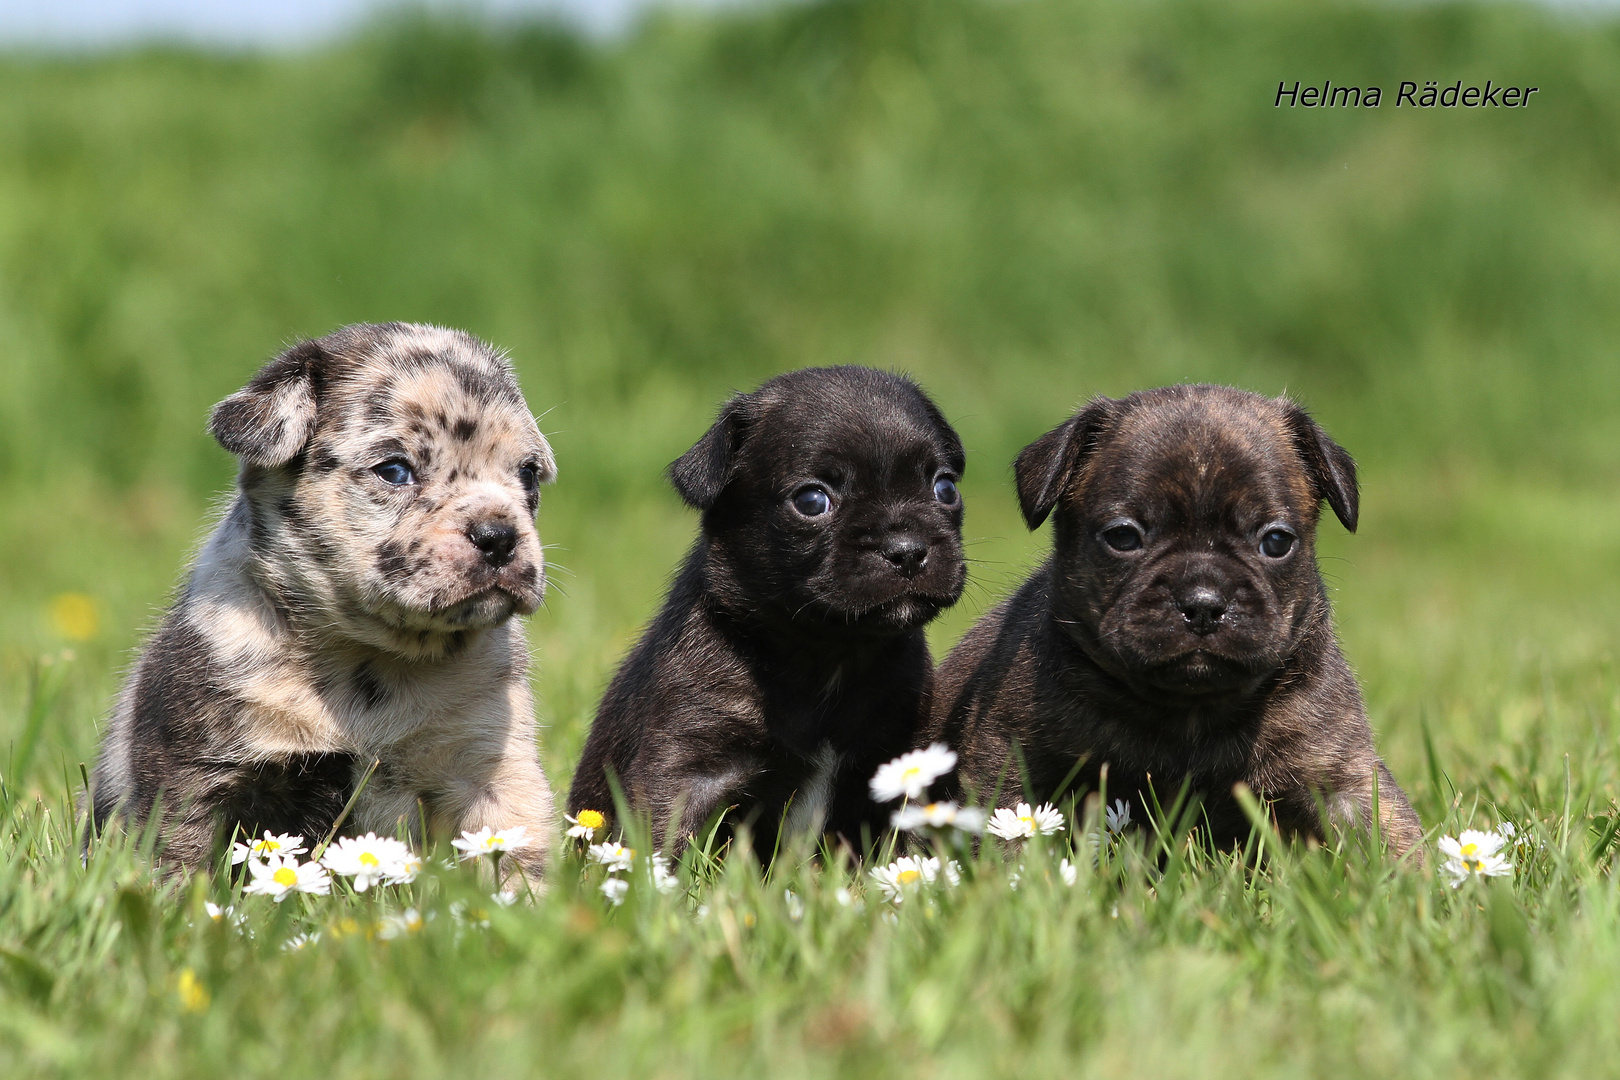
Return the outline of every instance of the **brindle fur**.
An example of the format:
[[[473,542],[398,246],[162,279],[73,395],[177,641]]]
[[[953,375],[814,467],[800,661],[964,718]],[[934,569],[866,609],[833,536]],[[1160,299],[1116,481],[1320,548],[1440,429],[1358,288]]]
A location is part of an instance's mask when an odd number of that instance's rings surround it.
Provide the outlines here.
[[[538,760],[522,616],[534,612],[544,594],[544,565],[534,521],[539,483],[554,477],[554,460],[503,357],[466,333],[417,324],[354,325],[287,350],[213,411],[210,431],[241,460],[237,491],[120,694],[91,782],[92,817],[98,831],[117,813],[140,825],[161,804],[161,860],[170,867],[205,867],[231,830],[294,832],[316,841],[328,832],[367,766],[380,761],[345,825],[346,831],[393,832],[401,822],[437,833],[523,825],[531,843],[518,857],[527,872],[541,869],[554,818],[551,793]],[[372,470],[393,457],[410,463],[416,481],[393,487]],[[474,527],[503,538],[488,550],[475,546]]]
[[[1202,803],[1211,836],[1220,844],[1239,842],[1250,828],[1231,790],[1240,781],[1271,801],[1278,824],[1289,834],[1324,837],[1323,807],[1340,823],[1369,824],[1376,790],[1379,828],[1394,852],[1421,857],[1421,826],[1407,799],[1375,751],[1359,687],[1338,646],[1314,550],[1320,504],[1325,498],[1346,528],[1355,531],[1359,499],[1354,463],[1302,409],[1288,401],[1215,386],[1179,386],[1098,400],[1021,452],[1015,465],[1019,499],[1030,529],[1053,517],[1054,551],[1013,596],[981,619],[940,666],[929,738],[941,738],[960,752],[956,789],[986,796],[997,790],[1000,805],[1096,791],[1106,764],[1108,797],[1129,799],[1140,820],[1149,785],[1166,804],[1186,782]],[[1144,547],[1124,555],[1110,548],[1100,534],[1123,517],[1144,526]],[[1272,561],[1259,551],[1258,538],[1277,521],[1298,534],[1290,556]],[[1226,608],[1211,620],[1189,599],[1197,589],[1213,590]]]
[[[871,803],[866,784],[876,766],[905,750],[926,718],[933,670],[922,627],[959,596],[965,581],[959,497],[947,506],[933,496],[936,479],[959,477],[964,465],[961,441],[922,390],[900,377],[857,366],[791,372],[729,402],[707,435],[670,467],[672,480],[685,501],[703,512],[702,531],[655,620],[621,667],[601,703],[570,792],[571,809],[614,810],[610,774],[636,810],[650,816],[654,840],[678,851],[719,811],[730,810],[726,822],[749,823],[761,859],[772,856],[784,820],[791,835],[831,834],[859,851],[886,828],[888,808]],[[825,485],[835,502],[825,518],[805,519],[790,506],[794,492],[812,481]],[[923,556],[906,574],[892,561],[906,545]]]

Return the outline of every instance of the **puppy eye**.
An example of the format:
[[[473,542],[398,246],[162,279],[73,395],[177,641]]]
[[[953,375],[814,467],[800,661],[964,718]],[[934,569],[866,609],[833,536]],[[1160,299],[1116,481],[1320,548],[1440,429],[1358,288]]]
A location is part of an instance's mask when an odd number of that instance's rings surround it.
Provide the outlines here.
[[[1110,526],[1101,533],[1101,539],[1113,550],[1121,552],[1131,552],[1142,548],[1144,541],[1140,528],[1134,523],[1124,522]]]
[[[538,484],[538,475],[536,467],[532,464],[526,463],[519,468],[518,473],[520,482],[526,491],[534,491]]]
[[[826,490],[818,486],[811,485],[802,488],[795,492],[791,501],[796,511],[805,517],[816,517],[826,514],[831,508],[831,499]]]
[[[936,501],[945,506],[955,506],[959,500],[959,493],[956,483],[948,477],[939,477],[933,485],[933,493]]]
[[[1294,535],[1285,529],[1277,528],[1272,528],[1263,535],[1260,542],[1260,549],[1263,554],[1272,559],[1279,559],[1287,555],[1291,550],[1295,541]]]
[[[401,486],[413,483],[416,479],[414,472],[408,462],[401,459],[390,459],[373,467],[374,474],[387,483],[394,486]]]

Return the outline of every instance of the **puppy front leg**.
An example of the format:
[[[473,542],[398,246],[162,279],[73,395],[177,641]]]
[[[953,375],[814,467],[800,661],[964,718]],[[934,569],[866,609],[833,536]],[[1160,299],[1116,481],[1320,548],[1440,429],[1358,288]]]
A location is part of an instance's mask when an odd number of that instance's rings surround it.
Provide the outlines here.
[[[556,825],[552,794],[530,739],[509,741],[489,780],[464,809],[454,827],[458,831],[476,831],[487,826],[493,830],[520,828],[525,832],[525,843],[503,860],[503,867],[517,868],[532,887],[538,887],[544,872]],[[503,873],[503,886],[509,879],[509,873]]]

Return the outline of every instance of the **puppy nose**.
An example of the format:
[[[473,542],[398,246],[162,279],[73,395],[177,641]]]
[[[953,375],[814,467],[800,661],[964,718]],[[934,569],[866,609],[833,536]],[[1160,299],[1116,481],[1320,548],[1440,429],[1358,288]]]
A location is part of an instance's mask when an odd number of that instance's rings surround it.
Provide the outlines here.
[[[897,536],[887,540],[881,550],[883,555],[905,579],[915,578],[924,568],[928,553],[928,544],[918,538],[907,536]]]
[[[1201,635],[1207,635],[1217,630],[1227,608],[1226,598],[1217,590],[1208,586],[1198,586],[1179,599],[1177,605],[1193,631]]]
[[[481,551],[484,561],[492,567],[503,567],[511,561],[517,544],[517,529],[508,522],[496,520],[475,522],[468,530],[466,535],[471,543]]]

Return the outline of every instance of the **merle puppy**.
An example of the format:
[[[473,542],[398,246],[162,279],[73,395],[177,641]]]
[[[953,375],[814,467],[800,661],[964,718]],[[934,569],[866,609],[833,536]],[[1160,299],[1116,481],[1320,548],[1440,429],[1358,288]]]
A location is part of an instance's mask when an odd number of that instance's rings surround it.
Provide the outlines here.
[[[526,872],[541,872],[554,819],[551,793],[538,760],[523,616],[537,609],[545,588],[544,563],[535,523],[540,484],[555,475],[553,457],[503,356],[471,335],[430,325],[354,325],[288,349],[214,409],[209,430],[241,462],[236,494],[127,679],[89,784],[95,829],[120,816],[142,826],[161,805],[161,860],[170,868],[200,869],[231,833],[290,832],[319,843],[373,761],[379,763],[347,819],[353,830],[392,833],[402,820],[416,832],[523,827],[530,841],[515,857]]]
[[[1301,408],[1290,402],[1217,386],[1177,386],[1132,394],[1121,401],[1099,398],[1021,452],[1014,466],[1020,505],[1030,529],[1053,517],[1053,554],[1012,597],[983,618],[940,666],[931,732],[959,751],[958,784],[1009,805],[1018,798],[1051,799],[1071,776],[1070,794],[1094,790],[1108,765],[1108,795],[1126,797],[1141,812],[1149,783],[1167,802],[1186,781],[1201,800],[1214,841],[1230,844],[1245,838],[1250,827],[1231,791],[1241,781],[1271,801],[1278,823],[1289,834],[1323,837],[1322,807],[1338,822],[1366,827],[1372,820],[1376,785],[1378,825],[1393,850],[1404,855],[1422,839],[1419,818],[1375,751],[1358,685],[1337,644],[1326,592],[1315,561],[1315,532],[1323,499],[1349,531],[1357,526],[1358,490],[1354,462]]]
[[[774,853],[783,823],[790,832],[833,834],[859,851],[885,828],[887,810],[871,802],[866,784],[878,765],[907,749],[927,715],[933,668],[922,627],[961,595],[966,575],[960,536],[963,508],[956,484],[965,463],[960,439],[926,395],[906,378],[861,367],[845,366],[790,372],[728,402],[707,434],[669,468],[680,497],[702,513],[702,530],[660,612],[610,684],[591,730],[569,796],[570,809],[613,812],[612,777],[636,811],[650,815],[654,840],[677,852],[722,810],[726,825],[749,824],[762,859]]]

